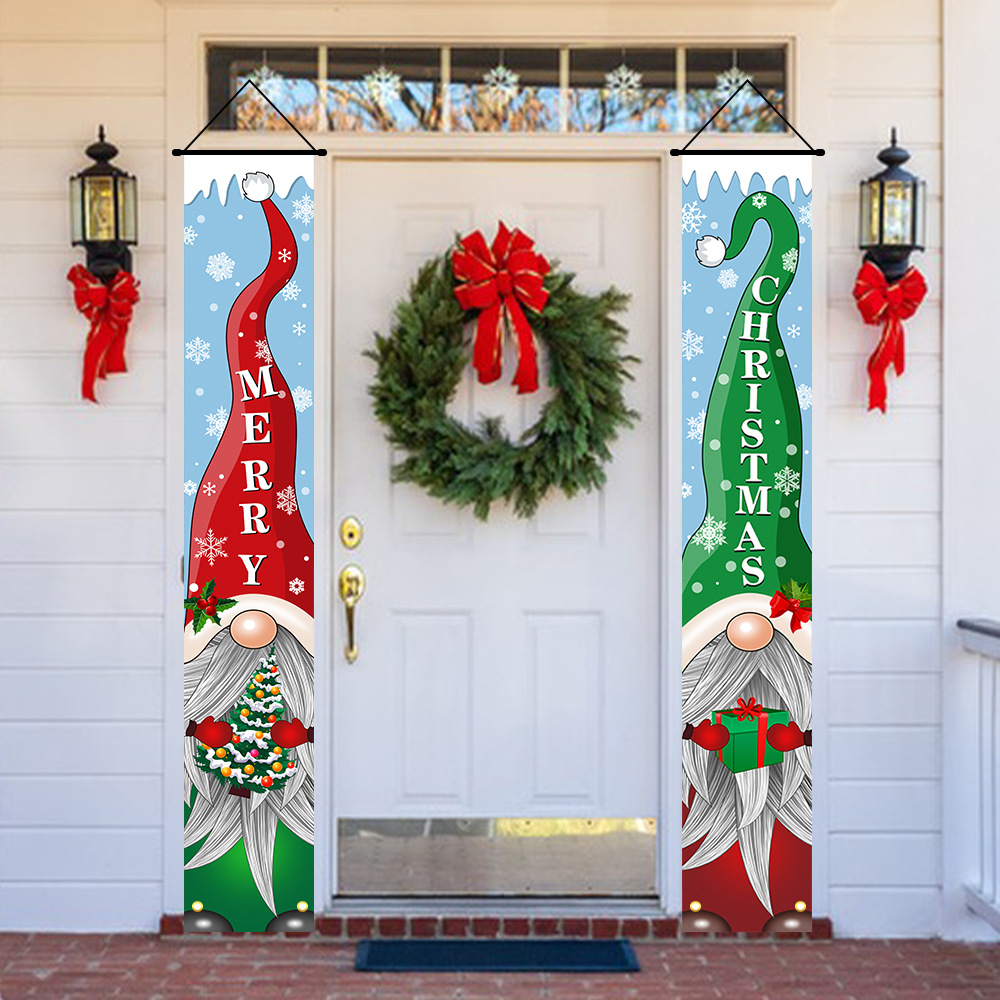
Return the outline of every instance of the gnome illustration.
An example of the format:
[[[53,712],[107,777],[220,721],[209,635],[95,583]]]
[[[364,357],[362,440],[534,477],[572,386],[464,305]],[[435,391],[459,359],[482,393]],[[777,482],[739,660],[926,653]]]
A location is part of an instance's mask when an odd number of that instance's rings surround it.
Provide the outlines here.
[[[714,235],[697,240],[698,262],[711,268],[739,256],[758,222],[769,227],[772,242],[741,298],[713,382],[706,412],[702,448],[707,512],[682,553],[683,660],[682,695],[684,798],[682,835],[685,909],[718,915],[733,931],[760,931],[773,914],[787,912],[805,919],[811,890],[811,552],[801,530],[798,500],[802,473],[802,424],[796,388],[776,320],[778,306],[794,278],[800,237],[790,209],[775,195],[759,191],[747,197],[734,214],[730,246]]]
[[[290,227],[271,198],[275,185],[268,174],[250,173],[242,180],[243,195],[263,210],[271,241],[265,270],[240,292],[226,320],[226,349],[233,392],[228,421],[200,483],[192,518],[185,633],[185,802],[190,805],[193,787],[198,793],[185,826],[185,848],[207,838],[185,868],[197,868],[218,860],[242,838],[252,878],[267,906],[274,912],[273,851],[279,822],[311,845],[313,841],[313,544],[295,500],[296,412],[291,392],[268,347],[265,320],[270,303],[293,276],[298,252]]]

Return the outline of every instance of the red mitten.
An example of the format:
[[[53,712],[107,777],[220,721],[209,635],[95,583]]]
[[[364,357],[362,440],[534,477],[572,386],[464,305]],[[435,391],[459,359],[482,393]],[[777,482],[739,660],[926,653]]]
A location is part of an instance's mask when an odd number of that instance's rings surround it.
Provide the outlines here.
[[[223,720],[215,721],[213,716],[209,715],[200,723],[196,727],[192,735],[197,739],[213,748],[225,746],[232,741],[233,735],[231,726]]]
[[[730,737],[729,730],[721,723],[712,724],[709,719],[705,719],[694,728],[690,737],[697,744],[710,751],[718,751],[728,744]]]
[[[767,742],[775,749],[782,752],[790,751],[805,745],[805,736],[796,723],[792,721],[787,725],[776,723],[768,728],[767,735]]]
[[[309,741],[310,733],[299,719],[294,718],[290,721],[280,720],[275,722],[271,728],[271,738],[280,746],[284,748],[294,748]]]

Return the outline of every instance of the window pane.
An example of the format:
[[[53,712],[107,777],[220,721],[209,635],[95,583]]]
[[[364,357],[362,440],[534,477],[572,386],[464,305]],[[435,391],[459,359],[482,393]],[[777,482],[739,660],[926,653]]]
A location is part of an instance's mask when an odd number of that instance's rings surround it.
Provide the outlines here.
[[[317,50],[313,48],[239,48],[211,46],[208,53],[209,73],[209,114],[214,115],[248,79],[252,79],[282,113],[300,130],[316,130],[319,119],[317,76],[318,69]],[[248,87],[212,125],[212,129],[231,130],[288,130],[288,126],[270,104],[252,87]]]
[[[329,129],[340,131],[407,131],[436,129],[440,127],[441,89],[440,84],[440,49],[384,48],[336,48],[331,46],[328,51],[327,115]]]
[[[558,131],[560,127],[559,102],[559,50],[525,49],[486,49],[454,48],[451,54],[451,84],[449,90],[451,105],[451,128],[457,131]]]
[[[573,131],[600,132],[645,131],[669,131],[677,127],[676,59],[674,50],[626,50],[616,48],[572,50],[570,57],[569,129]]]
[[[748,77],[783,114],[787,114],[784,106],[785,90],[785,48],[745,48],[741,49],[688,49],[686,54],[687,130],[697,130],[733,92]],[[707,130],[742,132],[772,132],[785,130],[784,124],[751,88],[747,87],[714,121]]]

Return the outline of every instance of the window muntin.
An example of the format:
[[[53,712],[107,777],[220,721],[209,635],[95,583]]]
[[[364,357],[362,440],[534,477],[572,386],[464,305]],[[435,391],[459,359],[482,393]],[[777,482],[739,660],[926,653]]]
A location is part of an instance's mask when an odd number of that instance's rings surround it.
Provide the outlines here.
[[[208,50],[208,107],[217,110],[251,75],[300,130],[374,133],[405,131],[597,132],[626,133],[682,132],[697,129],[747,76],[786,115],[788,60],[786,46],[494,47],[380,47],[332,44],[314,47],[263,48],[211,45]],[[708,126],[714,132],[784,132],[785,124],[748,88]],[[246,131],[287,128],[279,115],[250,88],[212,125],[214,129]]]

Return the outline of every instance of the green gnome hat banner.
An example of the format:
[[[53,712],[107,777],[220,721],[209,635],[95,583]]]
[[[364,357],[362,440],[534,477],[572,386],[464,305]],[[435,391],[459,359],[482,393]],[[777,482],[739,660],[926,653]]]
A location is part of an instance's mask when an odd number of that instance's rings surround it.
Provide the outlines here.
[[[682,585],[683,891],[684,909],[740,932],[811,927],[812,731],[811,727],[812,559],[810,542],[811,456],[811,156],[685,156],[682,161],[683,357],[685,394]]]

